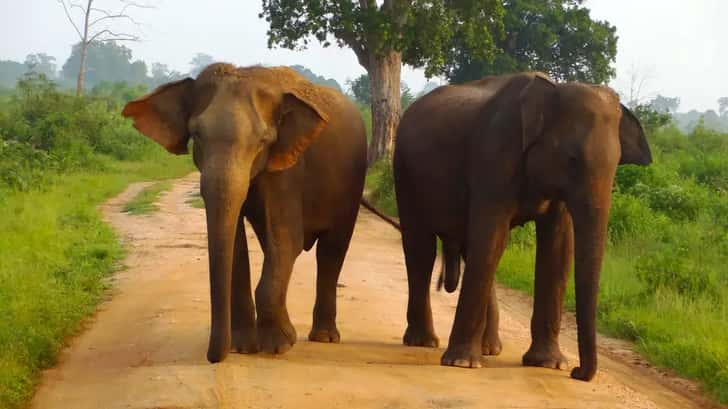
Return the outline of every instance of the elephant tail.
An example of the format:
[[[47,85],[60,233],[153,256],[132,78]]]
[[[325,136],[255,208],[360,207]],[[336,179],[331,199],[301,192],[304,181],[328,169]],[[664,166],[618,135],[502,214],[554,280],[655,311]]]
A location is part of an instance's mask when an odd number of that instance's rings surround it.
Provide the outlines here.
[[[438,279],[437,290],[440,291],[443,285],[448,293],[454,292],[457,288],[461,272],[461,255],[459,244],[443,240],[443,251],[440,275]]]
[[[401,227],[399,223],[395,219],[388,216],[384,214],[367,201],[366,199],[362,198],[361,201],[361,205],[368,210],[401,232]]]

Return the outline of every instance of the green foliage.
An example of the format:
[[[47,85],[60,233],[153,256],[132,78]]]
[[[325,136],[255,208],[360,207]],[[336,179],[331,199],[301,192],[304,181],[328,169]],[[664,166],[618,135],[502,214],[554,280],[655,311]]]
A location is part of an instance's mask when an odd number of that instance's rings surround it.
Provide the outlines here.
[[[675,113],[680,105],[680,98],[678,97],[671,98],[660,95],[658,95],[649,102],[649,106],[655,111],[661,113]]]
[[[28,54],[24,63],[28,70],[36,73],[45,75],[48,78],[55,78],[57,69],[55,61],[56,61],[55,57],[42,53]]]
[[[189,64],[191,68],[189,75],[194,78],[206,67],[214,62],[214,58],[207,54],[201,53],[197,53],[192,59]]]
[[[146,138],[141,137],[119,113],[124,102],[142,91],[138,88],[131,88],[122,84],[110,85],[108,94],[102,86],[92,92],[93,97],[79,98],[59,91],[56,85],[41,75],[32,72],[27,74],[18,83],[16,91],[0,108],[0,149],[3,153],[0,165],[0,187],[24,190],[42,187],[46,180],[43,176],[50,170],[62,172],[84,169],[103,169],[104,163],[99,155],[106,155],[123,160],[139,160],[162,149]]]
[[[346,83],[349,87],[351,94],[358,103],[363,105],[370,106],[371,104],[371,90],[369,77],[367,74],[363,74],[353,80],[350,80]]]
[[[131,200],[125,204],[124,211],[134,215],[146,215],[157,211],[160,208],[156,205],[162,193],[169,191],[172,187],[171,182],[167,181],[155,183],[143,189]]]
[[[115,101],[121,104],[125,104],[130,101],[148,92],[148,88],[142,84],[132,86],[125,82],[108,82],[104,81],[93,87],[88,96]]]
[[[357,79],[346,81],[351,95],[359,104],[368,106],[371,105],[371,92],[369,74],[363,74],[356,78]],[[400,86],[400,105],[403,113],[416,98],[407,84],[401,81]]]
[[[196,192],[187,199],[185,203],[194,208],[203,209],[205,208],[204,200],[202,198],[199,192]]]
[[[427,77],[443,73],[452,49],[453,39],[456,38],[475,55],[486,60],[495,54],[495,38],[502,35],[503,6],[499,0],[469,0],[457,2],[448,2],[443,0],[427,1],[414,0],[395,2],[388,0],[379,5],[374,1],[354,2],[347,0],[263,0],[263,12],[259,15],[269,23],[268,42],[270,47],[276,45],[291,49],[301,49],[307,46],[312,37],[326,46],[330,46],[329,35],[333,35],[339,47],[351,47],[366,68],[369,51],[379,55],[394,50],[402,52],[403,62],[416,67],[424,67]]]
[[[88,47],[85,75],[85,86],[90,88],[102,82],[126,82],[130,84],[146,84],[148,80],[146,64],[140,60],[132,61],[132,53],[131,49],[111,41],[105,42],[93,42]],[[77,43],[73,46],[71,54],[63,66],[61,72],[61,77],[69,83],[75,83],[78,76],[81,57],[81,44]]]
[[[118,193],[131,181],[181,176],[193,169],[189,157],[174,157],[140,135],[119,114],[126,91],[104,96],[78,98],[61,92],[41,74],[27,73],[9,98],[0,100],[0,233],[0,249],[13,251],[0,251],[0,352],[0,408],[20,408],[29,399],[41,369],[52,366],[65,338],[77,331],[81,320],[93,311],[106,286],[106,277],[117,268],[123,252],[120,242],[98,213],[98,205],[107,198]]]
[[[385,214],[392,216],[397,216],[397,209],[396,198],[394,188],[394,180],[391,162],[387,160],[380,160],[373,164],[370,168],[367,175],[365,188],[369,201]]]
[[[639,119],[645,132],[651,133],[660,128],[671,123],[671,115],[668,113],[655,110],[652,105],[646,104],[640,104],[632,107],[632,111]]]
[[[576,80],[595,83],[607,83],[616,73],[611,64],[615,61],[617,49],[616,28],[605,21],[598,21],[591,18],[589,9],[583,6],[583,0],[512,0],[503,3],[504,11],[503,23],[505,36],[494,36],[494,46],[498,51],[494,56],[477,54],[467,39],[455,34],[452,52],[445,66],[446,75],[451,82],[458,83],[482,78],[487,75],[536,70],[545,72],[555,79],[572,81]]]
[[[335,89],[340,92],[344,92],[340,85],[336,80],[331,78],[327,78],[320,76],[313,72],[309,69],[303,66],[299,65],[293,65],[289,67],[291,68],[300,74],[313,83],[322,85],[330,87]]]
[[[27,67],[23,64],[15,61],[5,60],[0,60],[0,86],[8,88],[14,87],[18,79],[27,71]]]

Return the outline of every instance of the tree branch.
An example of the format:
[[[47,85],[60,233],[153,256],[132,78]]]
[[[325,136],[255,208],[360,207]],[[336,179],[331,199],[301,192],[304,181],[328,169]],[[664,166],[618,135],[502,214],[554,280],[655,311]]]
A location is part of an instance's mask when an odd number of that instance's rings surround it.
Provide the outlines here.
[[[100,36],[106,34],[112,36],[109,38],[104,38],[98,41],[139,41],[139,36],[134,35],[126,33],[116,33],[108,29],[104,29],[93,35],[88,41],[88,43],[92,43],[94,41]]]
[[[83,41],[83,36],[75,22],[74,22],[67,6],[64,0],[57,0],[59,4],[61,4],[68,19],[77,33],[81,41]],[[83,10],[84,9],[80,6],[75,4],[71,4],[70,6],[76,6],[82,9]]]
[[[111,15],[113,14],[108,14],[108,15],[101,17],[98,18],[89,23],[89,27],[93,26],[97,23],[104,20],[113,19],[127,19],[133,23],[134,24],[138,26],[141,24],[135,20],[130,16],[125,14],[119,14]]]

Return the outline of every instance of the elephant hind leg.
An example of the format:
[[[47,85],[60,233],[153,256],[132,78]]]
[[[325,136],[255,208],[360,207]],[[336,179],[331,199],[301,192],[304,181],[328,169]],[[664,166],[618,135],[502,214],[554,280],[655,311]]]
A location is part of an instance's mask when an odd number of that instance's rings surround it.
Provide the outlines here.
[[[407,315],[408,326],[403,338],[403,344],[410,346],[417,346],[436,347],[440,344],[434,331],[430,299],[430,287],[432,272],[436,255],[436,238],[435,234],[416,227],[412,228],[403,225],[402,232],[402,239],[407,271],[409,289]]]
[[[234,248],[233,266],[231,282],[231,322],[232,348],[238,353],[254,353],[258,351],[255,310],[255,306],[252,295],[249,258],[243,212],[241,212],[238,223]]]
[[[531,332],[532,342],[530,348],[523,357],[523,364],[527,366],[538,366],[564,370],[567,366],[567,360],[561,352],[558,340],[564,292],[570,270],[573,251],[573,230],[571,217],[562,203],[555,203],[546,215],[536,220],[537,238],[537,246],[534,301],[534,309],[531,322]]]
[[[336,296],[338,280],[349,245],[353,228],[342,231],[329,231],[319,236],[316,250],[317,266],[316,299],[313,314],[313,325],[308,337],[309,341],[339,343],[340,335],[336,325]]]

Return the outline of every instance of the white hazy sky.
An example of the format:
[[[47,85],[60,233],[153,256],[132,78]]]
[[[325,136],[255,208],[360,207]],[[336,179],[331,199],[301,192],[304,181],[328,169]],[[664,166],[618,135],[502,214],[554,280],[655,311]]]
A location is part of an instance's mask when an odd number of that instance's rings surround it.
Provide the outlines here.
[[[728,0],[586,0],[594,18],[608,21],[617,27],[619,39],[616,65],[618,74],[612,85],[618,91],[628,90],[631,73],[636,72],[647,80],[643,96],[659,94],[681,97],[680,111],[716,109],[718,97],[728,96],[728,52],[724,48],[728,43]],[[156,9],[135,11],[134,15],[143,25],[143,43],[126,43],[133,51],[134,57],[148,63],[161,62],[186,73],[191,56],[201,51],[222,60],[242,65],[257,64],[301,64],[324,76],[334,78],[341,83],[364,72],[358,64],[352,51],[335,47],[323,48],[315,44],[305,51],[267,49],[266,22],[258,18],[261,6],[260,0],[210,0],[203,2],[192,0],[152,0]],[[65,61],[78,38],[67,20],[60,5],[54,0],[0,0],[0,58],[22,61],[28,53],[43,52],[55,56],[59,66]],[[422,71],[404,67],[403,79],[416,92],[427,82]],[[116,5],[117,0],[96,0],[99,6]]]

